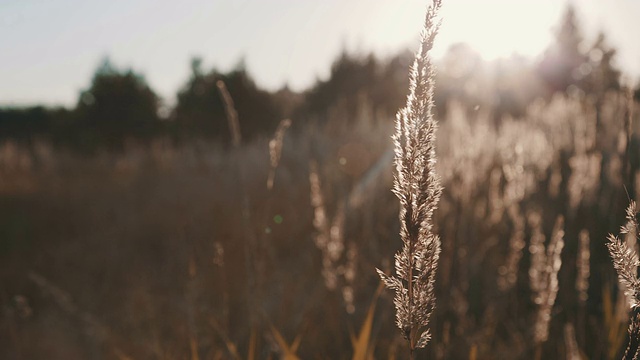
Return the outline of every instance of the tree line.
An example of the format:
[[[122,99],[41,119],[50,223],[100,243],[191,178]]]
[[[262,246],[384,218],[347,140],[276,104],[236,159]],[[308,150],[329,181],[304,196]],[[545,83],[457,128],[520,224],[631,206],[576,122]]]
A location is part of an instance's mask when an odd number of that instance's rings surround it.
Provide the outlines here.
[[[230,138],[223,102],[215,84],[220,80],[224,81],[234,101],[241,123],[242,138],[248,140],[273,133],[281,119],[289,116],[297,127],[309,123],[337,123],[348,126],[364,118],[368,121],[389,121],[404,101],[408,82],[407,68],[411,65],[412,53],[403,52],[384,60],[370,54],[354,54],[344,50],[334,62],[327,80],[318,80],[308,90],[298,93],[285,87],[275,92],[266,91],[258,86],[242,63],[229,72],[203,69],[201,60],[196,58],[190,63],[191,75],[177,94],[177,102],[171,110],[162,108],[160,98],[140,74],[131,69],[119,69],[106,59],[97,69],[88,88],[80,93],[75,107],[69,109],[38,106],[23,108],[0,108],[0,141],[9,139],[27,143],[43,138],[56,145],[84,151],[102,148],[119,149],[130,139],[143,142],[158,137],[169,137],[178,142],[203,139],[228,145]],[[548,98],[556,93],[578,92],[593,97],[596,102],[608,91],[620,89],[620,70],[614,66],[616,50],[607,44],[606,36],[601,33],[592,44],[584,41],[573,8],[568,7],[555,33],[555,39],[538,61],[515,56],[490,62],[485,61],[470,46],[463,44],[454,44],[439,62],[435,101],[439,114],[444,115],[447,101],[456,100],[471,109],[488,108],[495,114],[496,122],[505,114],[517,117],[523,114],[528,104],[538,97]],[[640,86],[635,96],[640,99]]]

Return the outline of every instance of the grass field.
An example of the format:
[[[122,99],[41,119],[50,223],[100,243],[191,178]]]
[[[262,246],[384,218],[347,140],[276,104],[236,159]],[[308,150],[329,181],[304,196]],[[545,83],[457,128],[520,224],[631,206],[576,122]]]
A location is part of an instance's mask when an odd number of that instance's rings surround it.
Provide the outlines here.
[[[161,137],[145,143],[126,142],[122,150],[80,154],[37,140],[28,145],[7,139],[0,146],[0,359],[393,359],[410,357],[436,359],[619,359],[640,330],[637,323],[629,340],[629,301],[634,301],[637,272],[635,210],[625,219],[625,208],[638,197],[640,182],[640,143],[637,134],[639,108],[626,89],[597,94],[569,91],[533,101],[519,117],[504,115],[497,121],[492,109],[461,101],[449,101],[443,118],[420,107],[433,101],[428,81],[433,80],[429,61],[418,52],[418,65],[430,71],[414,73],[418,89],[408,101],[407,118],[419,113],[433,126],[438,122],[437,139],[417,122],[406,134],[420,134],[413,143],[394,130],[394,118],[377,116],[365,101],[354,118],[346,108],[334,107],[325,122],[283,123],[272,137],[258,137],[243,143],[239,137],[229,147],[202,140],[177,142]],[[393,275],[394,255],[404,244],[412,247],[395,260],[424,275],[407,276],[398,272],[399,302],[382,284],[376,270]],[[409,304],[407,313],[436,309],[420,323],[413,314],[397,320],[409,335],[409,344],[396,327],[396,310],[403,308],[403,288],[407,288],[407,298],[425,296]],[[620,226],[627,226],[619,256],[609,256],[607,234],[620,234]],[[626,270],[631,296],[619,285],[616,270]],[[432,338],[422,350],[418,338],[429,329]],[[442,243],[439,258],[433,257],[437,235]],[[396,195],[413,194],[399,204]],[[436,193],[438,173],[443,193]],[[235,121],[227,98],[231,122]]]

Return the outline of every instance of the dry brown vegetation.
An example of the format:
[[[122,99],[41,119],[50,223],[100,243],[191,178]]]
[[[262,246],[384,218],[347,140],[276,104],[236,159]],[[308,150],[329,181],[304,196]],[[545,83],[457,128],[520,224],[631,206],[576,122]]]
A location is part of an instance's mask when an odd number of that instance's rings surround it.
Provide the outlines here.
[[[428,261],[401,252],[407,269],[431,269],[422,285],[428,297],[416,322],[410,305],[398,321],[410,340],[409,347],[396,328],[392,294],[383,290],[375,268],[392,275],[391,255],[412,242],[411,222],[397,217],[413,205],[410,199],[400,203],[390,190],[393,183],[392,120],[350,119],[336,108],[325,125],[311,124],[291,130],[285,120],[272,139],[262,138],[243,143],[237,136],[231,149],[196,141],[179,145],[160,139],[144,145],[130,144],[122,153],[101,153],[85,158],[38,142],[28,147],[7,140],[0,147],[0,359],[267,359],[335,359],[406,358],[430,336],[429,344],[413,354],[418,358],[451,359],[620,358],[628,343],[637,349],[637,325],[628,340],[628,298],[638,286],[635,232],[623,242],[610,238],[614,262],[608,256],[606,237],[625,219],[624,206],[636,198],[640,177],[640,149],[636,135],[637,105],[623,92],[611,92],[595,97],[576,92],[533,102],[521,118],[504,117],[499,123],[487,109],[450,102],[446,118],[439,119],[438,137],[417,145],[425,147],[418,164],[430,164],[425,177],[403,189],[402,176],[395,181],[395,193],[428,187],[428,201],[436,201],[423,209],[420,235],[428,238],[420,255],[433,255],[438,233],[443,250]],[[386,278],[402,295],[411,278],[400,269],[397,278]],[[443,187],[437,211],[434,206],[440,193],[434,170]],[[407,143],[396,136],[399,154]],[[617,269],[627,289],[617,286]],[[634,304],[633,322],[639,321]]]
[[[268,140],[260,140],[228,151],[205,144],[177,147],[159,141],[149,147],[131,148],[121,155],[104,154],[89,159],[54,151],[43,144],[28,150],[5,142],[1,152],[2,335],[2,358],[74,358],[127,356],[131,358],[229,358],[231,343],[243,359],[250,348],[258,359],[283,353],[272,326],[288,341],[300,337],[297,352],[299,357],[349,358],[354,352],[349,338],[360,331],[379,283],[375,267],[390,270],[389,256],[399,249],[398,203],[391,192],[391,124],[361,122],[346,131],[335,132],[319,129],[285,133],[272,190],[267,187],[270,169]],[[452,106],[449,117],[441,121],[437,151],[444,190],[434,222],[443,245],[435,289],[437,306],[430,324],[433,339],[427,348],[416,353],[441,358],[466,358],[472,351],[479,358],[531,358],[539,337],[542,356],[560,357],[574,341],[583,355],[592,358],[614,357],[625,348],[626,302],[616,285],[616,277],[605,246],[606,233],[616,232],[629,197],[634,197],[636,186],[623,171],[625,96],[612,93],[598,110],[586,98],[563,96],[531,106],[525,119],[506,119],[497,129],[482,110],[469,114]],[[395,331],[390,294],[384,292],[370,320],[367,345],[376,358],[407,354],[400,334]],[[556,302],[536,300],[553,283],[530,284],[531,266],[545,274],[557,269]],[[565,217],[561,268],[556,266],[552,227],[558,215]],[[261,240],[260,251],[248,252],[247,232]],[[243,226],[242,198],[246,196],[253,222]],[[537,317],[545,320],[549,337],[536,334]],[[593,132],[597,110],[608,131]],[[245,184],[239,187],[237,171],[244,173]],[[535,265],[541,250],[547,254],[540,265]],[[312,199],[314,193],[321,194],[322,203]],[[319,220],[318,206],[324,214],[324,223]],[[636,173],[637,163],[627,169]],[[568,323],[575,331],[564,331]]]

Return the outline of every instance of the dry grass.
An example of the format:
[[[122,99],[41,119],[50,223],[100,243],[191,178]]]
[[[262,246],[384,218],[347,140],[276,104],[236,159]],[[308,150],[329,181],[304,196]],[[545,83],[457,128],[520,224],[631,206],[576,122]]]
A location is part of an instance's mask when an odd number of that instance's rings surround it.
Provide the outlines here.
[[[400,201],[400,236],[404,245],[395,258],[395,276],[388,276],[378,268],[378,273],[387,287],[395,291],[396,324],[409,343],[409,348],[412,355],[416,348],[424,348],[430,339],[429,321],[435,308],[435,280],[441,246],[439,237],[434,233],[432,219],[442,191],[439,179],[435,172],[436,160],[435,148],[436,142],[435,134],[437,123],[433,116],[434,68],[430,58],[430,53],[439,28],[438,15],[442,2],[437,0],[427,10],[421,45],[410,73],[410,87],[406,106],[398,112],[396,123],[396,132],[393,137],[395,146],[395,177],[393,191]]]
[[[635,208],[629,207],[623,238],[610,237],[606,247],[602,240],[624,220],[625,185],[633,195],[639,168],[630,161],[640,150],[633,148],[634,106],[624,93],[607,93],[596,110],[590,97],[561,95],[532,104],[522,119],[505,119],[495,126],[488,111],[469,112],[453,102],[435,137],[436,123],[431,110],[432,70],[427,55],[434,34],[436,5],[428,15],[425,39],[413,71],[414,88],[398,118],[393,174],[390,120],[376,124],[368,119],[344,119],[336,108],[328,125],[303,127],[287,133],[285,121],[273,137],[242,144],[239,133],[242,118],[231,121],[236,145],[231,150],[200,142],[176,146],[162,139],[149,146],[132,145],[122,154],[101,153],[92,158],[78,157],[37,142],[31,149],[8,142],[0,147],[0,359],[48,358],[215,359],[321,358],[348,359],[427,357],[437,359],[619,358],[628,342],[627,359],[636,355],[638,345],[638,291]],[[404,245],[397,258],[395,275],[383,276],[397,291],[395,320],[389,295],[381,292],[375,265],[390,273],[389,255]],[[627,296],[612,286],[617,272]],[[630,337],[624,332],[630,318],[626,296],[632,305]],[[351,120],[352,127],[334,127],[339,120]],[[604,128],[595,134],[596,113]],[[413,351],[430,339],[429,347]],[[360,324],[356,335],[349,324]],[[232,120],[231,99],[226,99]]]
[[[336,134],[292,132],[283,138],[281,157],[271,190],[267,188],[271,165],[268,139],[226,150],[201,145],[178,148],[160,143],[148,148],[132,148],[122,156],[105,154],[91,160],[53,151],[37,153],[13,145],[0,170],[8,184],[12,174],[29,179],[30,191],[6,192],[0,205],[3,258],[2,266],[3,358],[19,353],[28,358],[47,353],[51,358],[90,357],[96,352],[113,354],[113,348],[84,330],[85,326],[25,276],[30,270],[47,276],[47,280],[72,296],[75,306],[90,314],[119,340],[117,347],[132,358],[232,357],[228,342],[242,358],[251,352],[261,359],[280,352],[269,328],[252,329],[247,311],[245,234],[236,167],[245,173],[245,186],[253,219],[265,220],[248,224],[255,235],[270,228],[262,275],[266,291],[258,314],[263,324],[273,323],[284,339],[294,339],[305,327],[304,338],[296,352],[298,357],[348,358],[354,355],[347,324],[363,324],[379,281],[371,269],[385,262],[400,238],[397,201],[387,189],[393,184],[387,144],[379,140],[389,135],[387,126]],[[551,226],[558,215],[565,215],[563,265],[558,271],[558,290],[548,326],[548,335],[541,356],[558,356],[572,340],[565,336],[565,324],[573,323],[578,350],[590,358],[615,357],[626,333],[614,330],[626,325],[626,311],[617,316],[615,293],[609,288],[614,272],[605,248],[594,239],[586,246],[585,229],[591,239],[603,238],[625,216],[614,211],[626,197],[614,165],[620,153],[602,152],[602,176],[591,197],[583,198],[575,209],[568,205],[572,155],[561,157],[557,146],[574,155],[572,128],[561,129],[556,122],[577,120],[576,104],[582,100],[567,98],[536,108],[519,124],[507,122],[495,131],[484,127],[482,117],[455,126],[446,118],[439,133],[449,141],[438,147],[439,169],[445,189],[433,221],[444,241],[434,292],[439,304],[431,318],[432,344],[415,354],[444,358],[529,357],[535,348],[530,342],[538,312],[527,274],[534,259],[527,250],[509,268],[511,287],[505,288],[497,282],[514,250],[513,236],[521,238],[529,249],[537,231],[553,235]],[[322,274],[323,257],[313,240],[320,233],[314,225],[314,207],[310,200],[309,159],[316,159],[330,237],[332,219],[344,217],[339,233],[345,247],[335,267],[339,281],[335,291],[326,288]],[[382,296],[370,322],[369,353],[378,358],[409,356],[395,332],[387,295]],[[349,167],[359,165],[343,148],[367,149],[369,161],[364,172]],[[509,156],[504,149],[533,135],[543,143],[524,146],[515,158]],[[342,288],[350,285],[354,311],[349,314]],[[540,214],[540,225],[518,221],[534,211]],[[552,197],[550,189],[558,172],[563,179]],[[449,151],[472,143],[471,152]],[[345,275],[351,266],[355,275],[348,285]],[[475,140],[477,136],[496,140],[487,143]],[[29,157],[32,167],[19,167]],[[23,312],[25,301],[34,312]],[[351,247],[358,255],[349,260]]]

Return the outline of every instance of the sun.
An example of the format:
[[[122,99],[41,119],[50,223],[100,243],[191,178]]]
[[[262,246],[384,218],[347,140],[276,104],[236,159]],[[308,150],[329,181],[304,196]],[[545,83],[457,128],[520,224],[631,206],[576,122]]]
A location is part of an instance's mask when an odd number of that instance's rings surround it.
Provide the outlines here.
[[[560,0],[448,0],[443,2],[442,15],[442,25],[434,49],[433,55],[438,58],[445,54],[451,45],[463,42],[468,44],[486,60],[506,57],[517,54],[529,57],[534,57],[542,53],[553,40],[553,30],[565,9],[566,3]],[[422,13],[425,1],[410,2],[405,6],[398,6],[396,2],[384,0],[359,0],[371,5],[357,9],[367,14],[353,13],[353,19],[363,19],[361,23],[355,22],[351,24],[362,39],[369,39],[372,47],[379,49],[389,49],[400,42],[408,46],[416,41],[415,33],[424,20]]]
[[[463,42],[468,44],[486,60],[490,60],[509,56],[515,54],[532,57],[542,53],[553,37],[552,28],[556,23],[563,5],[561,1],[537,0],[488,0],[484,1],[470,0],[450,0],[443,10],[443,18],[447,20],[443,22],[435,52],[444,53],[452,44]]]

